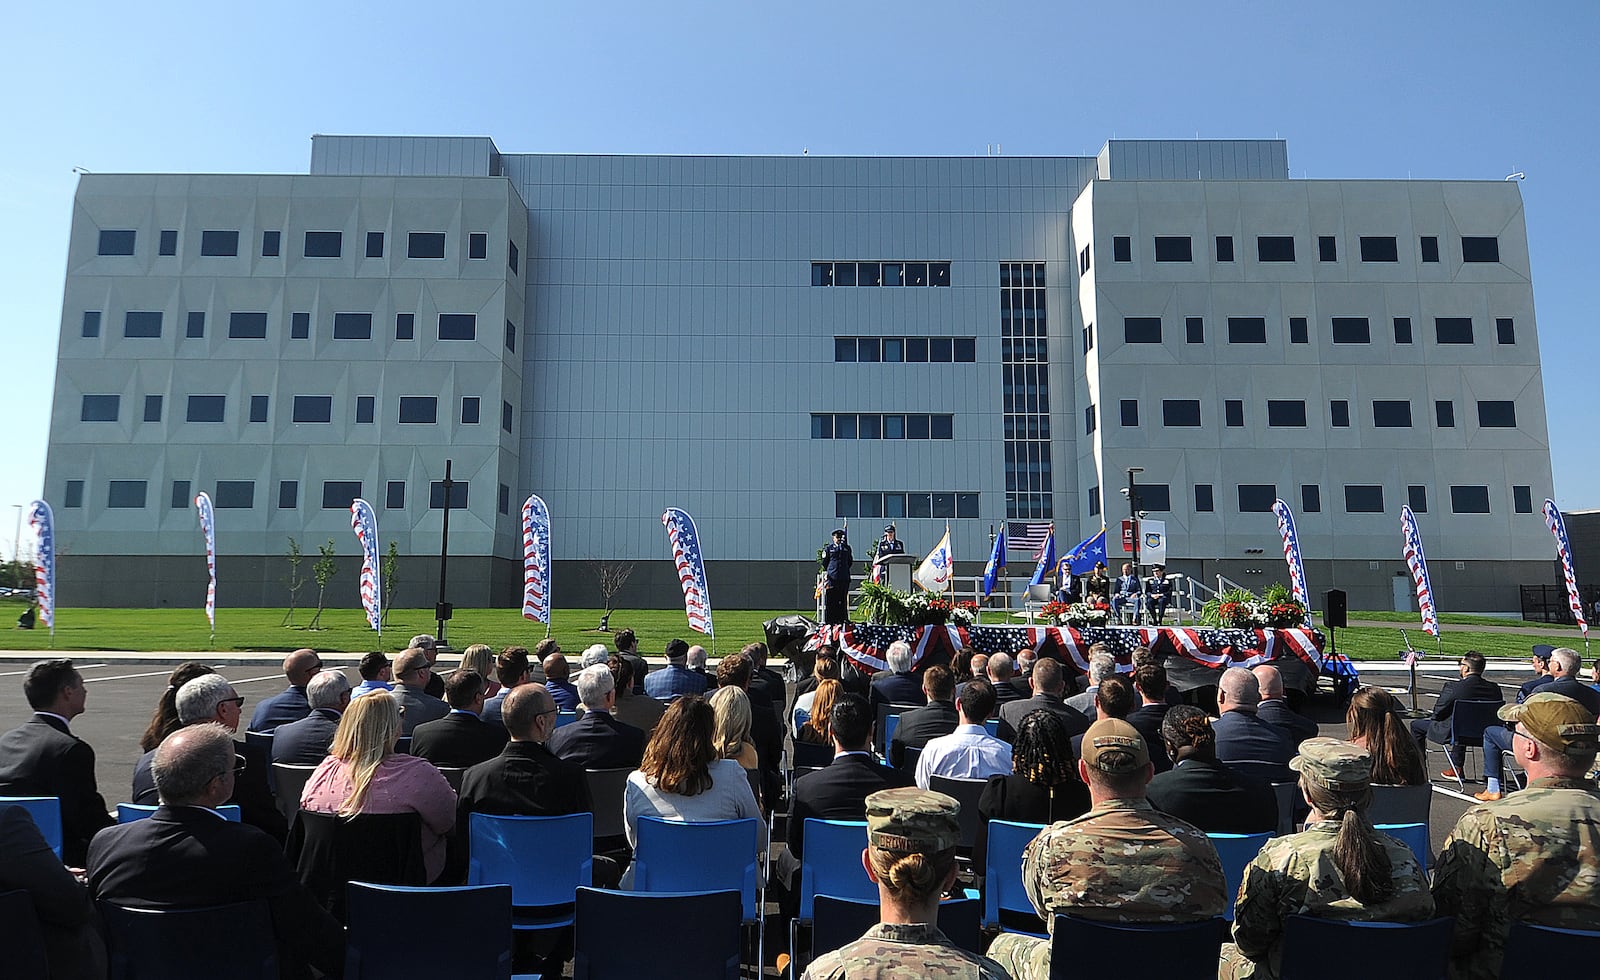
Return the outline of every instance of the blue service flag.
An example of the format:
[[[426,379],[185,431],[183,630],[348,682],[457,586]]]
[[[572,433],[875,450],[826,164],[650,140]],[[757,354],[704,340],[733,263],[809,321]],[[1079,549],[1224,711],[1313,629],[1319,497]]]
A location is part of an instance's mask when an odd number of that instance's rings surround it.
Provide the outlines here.
[[[996,585],[1000,570],[1006,566],[1006,550],[1007,544],[1004,524],[995,540],[991,554],[985,567],[983,581],[984,598],[989,598]]]
[[[1057,565],[1055,554],[1053,531],[1052,526],[1038,555],[1038,563],[1029,584],[1030,586],[1042,584],[1053,584]]]
[[[1098,533],[1079,543],[1066,557],[1072,575],[1083,575],[1091,572],[1096,564],[1105,561],[1107,557],[1105,541],[1106,530],[1103,526]]]

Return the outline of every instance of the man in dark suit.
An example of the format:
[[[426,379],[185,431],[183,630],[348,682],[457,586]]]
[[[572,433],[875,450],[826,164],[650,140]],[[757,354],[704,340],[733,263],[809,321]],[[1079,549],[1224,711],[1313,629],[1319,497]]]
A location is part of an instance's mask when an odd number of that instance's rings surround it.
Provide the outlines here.
[[[1277,799],[1270,784],[1254,775],[1234,772],[1216,760],[1214,731],[1201,709],[1187,705],[1173,707],[1162,720],[1163,740],[1174,767],[1153,777],[1146,793],[1151,804],[1158,810],[1188,822],[1209,833],[1252,834],[1277,830]]]
[[[789,695],[787,684],[779,673],[768,666],[768,651],[765,643],[750,643],[740,651],[750,657],[754,666],[748,692],[753,705],[765,702],[779,719],[781,727]]]
[[[30,720],[0,737],[0,796],[52,796],[61,799],[64,862],[73,867],[82,866],[90,838],[100,829],[113,823],[96,783],[94,750],[70,733],[70,722],[84,711],[87,687],[69,659],[34,662],[24,680],[24,694],[35,713]]]
[[[757,751],[762,789],[761,798],[769,809],[781,796],[783,789],[781,765],[785,727],[769,704],[752,694],[750,686],[755,665],[750,656],[741,653],[724,658],[719,662],[717,672],[717,687],[736,687],[745,691],[751,702],[751,739]]]
[[[1460,701],[1487,701],[1503,703],[1503,694],[1498,686],[1483,676],[1486,665],[1485,657],[1477,651],[1466,651],[1458,663],[1459,679],[1445,685],[1429,718],[1412,721],[1410,728],[1420,751],[1426,759],[1426,741],[1447,746],[1448,768],[1440,774],[1445,778],[1455,780],[1462,756],[1462,750],[1449,745],[1451,736],[1451,721],[1456,703]]]
[[[1260,696],[1257,712],[1258,718],[1281,729],[1287,733],[1293,746],[1297,749],[1301,742],[1318,735],[1319,727],[1315,721],[1293,710],[1286,699],[1282,677],[1277,668],[1269,664],[1262,664],[1252,669],[1257,678]]]
[[[305,718],[310,712],[307,694],[308,682],[322,670],[322,661],[313,649],[303,648],[290,653],[283,661],[282,668],[289,685],[286,690],[261,701],[252,716],[248,731],[274,732],[279,726]]]
[[[926,699],[922,685],[912,671],[913,653],[909,644],[904,641],[892,642],[884,654],[889,672],[875,677],[871,683],[869,701],[875,716],[879,707],[884,704],[902,704],[925,705]]]
[[[153,769],[163,805],[150,818],[111,828],[97,835],[89,849],[87,870],[90,898],[132,907],[170,909],[197,908],[265,899],[269,906],[284,976],[304,976],[307,962],[330,976],[343,975],[344,930],[300,884],[279,843],[253,825],[226,821],[215,809],[234,796],[236,772],[235,742],[225,726],[207,723],[187,726],[169,736],[156,750]],[[218,964],[218,973],[226,974],[226,964]]]
[[[703,645],[691,645],[688,652],[686,663],[690,672],[700,675],[706,680],[705,692],[709,694],[716,688],[715,672],[708,668],[708,653]],[[619,702],[625,698],[619,692]]]
[[[1096,721],[1108,719],[1122,720],[1132,724],[1132,717],[1139,697],[1129,679],[1120,675],[1104,679],[1097,687],[1095,693]],[[1154,772],[1161,773],[1171,768],[1171,762],[1159,737],[1159,720],[1154,727],[1157,737],[1157,741],[1151,741],[1145,729],[1135,728],[1147,742],[1147,749]],[[1074,755],[1081,758],[1083,734],[1072,736],[1072,750]],[[1146,715],[1143,720],[1148,725],[1150,715]]]
[[[1571,648],[1552,648],[1547,658],[1549,681],[1534,688],[1531,693],[1549,693],[1558,694],[1575,700],[1592,716],[1600,715],[1600,691],[1582,681],[1579,676],[1582,665],[1581,655]],[[1495,802],[1502,798],[1503,753],[1512,750],[1512,728],[1504,725],[1491,725],[1485,729],[1483,737],[1484,770],[1486,790],[1475,795],[1482,802]]]
[[[935,665],[925,670],[922,680],[922,690],[926,703],[921,707],[899,713],[893,737],[889,742],[887,755],[891,764],[898,769],[905,768],[905,753],[907,748],[922,749],[932,739],[953,733],[960,722],[954,699],[955,689],[953,674],[944,665]]]
[[[1002,704],[1012,700],[1030,698],[1034,692],[1031,685],[1031,673],[1038,661],[1037,654],[1030,648],[1024,647],[1018,650],[1014,658],[1015,673],[1007,683],[1016,690],[1016,697],[1003,697]]]
[[[531,663],[529,649],[519,646],[511,646],[503,649],[497,657],[495,670],[497,679],[501,685],[500,691],[486,701],[481,717],[487,723],[503,724],[502,714],[503,704],[513,688],[530,682]]]
[[[105,947],[95,926],[96,916],[85,890],[62,863],[44,839],[28,812],[20,806],[0,804],[0,892],[18,889],[27,892],[43,935],[48,976],[52,980],[86,980],[105,977],[107,969]],[[8,965],[21,976],[21,966],[15,962],[14,956]]]
[[[616,698],[611,711],[615,720],[639,729],[645,733],[647,740],[664,714],[667,706],[648,695],[634,693],[633,682],[633,664],[631,660],[613,653],[606,662],[613,675],[616,693]],[[710,686],[715,685],[714,676],[709,682]]]
[[[986,666],[986,674],[991,684],[996,690],[997,703],[1003,704],[1026,696],[1012,682],[1015,673],[1014,662],[1010,655],[1002,651],[991,656]]]
[[[822,769],[801,776],[795,783],[790,807],[788,848],[797,862],[804,856],[804,822],[806,818],[848,820],[864,820],[866,796],[881,789],[912,785],[909,776],[897,770],[879,764],[873,757],[870,749],[874,717],[867,701],[858,695],[842,694],[835,702],[829,719],[835,752],[832,762]]]
[[[484,703],[484,679],[475,670],[458,670],[452,672],[446,681],[446,698],[452,710],[444,717],[417,727],[413,734],[411,753],[443,768],[466,768],[494,757],[504,747],[509,737],[506,727],[482,721],[480,716]]]
[[[625,628],[616,631],[614,635],[614,644],[617,656],[629,662],[632,668],[633,694],[645,695],[644,682],[650,667],[644,658],[639,655],[636,634],[632,629]]]
[[[401,732],[403,736],[411,736],[418,725],[444,717],[449,711],[449,705],[426,692],[433,675],[426,651],[413,647],[404,651],[395,659],[394,670],[396,683],[392,693],[402,707]]]
[[[1250,670],[1240,667],[1225,670],[1218,686],[1219,718],[1213,723],[1217,758],[1220,762],[1251,761],[1275,763],[1282,769],[1271,781],[1293,781],[1296,777],[1287,765],[1295,754],[1294,746],[1286,732],[1257,717],[1256,711],[1260,698],[1258,681]]]
[[[641,730],[616,720],[611,712],[615,699],[615,680],[606,665],[595,665],[580,671],[576,686],[585,707],[584,713],[575,721],[555,730],[547,739],[550,752],[561,759],[586,769],[632,768],[641,764],[646,738]]]
[[[1146,740],[1155,770],[1159,774],[1171,768],[1171,759],[1165,751],[1159,751],[1164,745],[1161,730],[1162,721],[1172,705],[1167,702],[1168,678],[1164,666],[1154,662],[1146,662],[1136,666],[1132,678],[1137,706],[1128,713],[1126,719]]]
[[[1023,718],[1034,710],[1044,710],[1058,716],[1066,728],[1069,737],[1083,734],[1090,725],[1090,719],[1064,702],[1065,676],[1060,662],[1052,658],[1043,658],[1036,661],[1030,676],[1032,696],[1025,699],[1013,700],[1000,706],[997,736],[1008,742],[1013,741]]]
[[[278,726],[272,742],[272,762],[294,765],[318,765],[326,756],[343,713],[350,703],[351,685],[340,670],[329,670],[315,675],[307,685],[306,694],[311,711],[306,718]]]

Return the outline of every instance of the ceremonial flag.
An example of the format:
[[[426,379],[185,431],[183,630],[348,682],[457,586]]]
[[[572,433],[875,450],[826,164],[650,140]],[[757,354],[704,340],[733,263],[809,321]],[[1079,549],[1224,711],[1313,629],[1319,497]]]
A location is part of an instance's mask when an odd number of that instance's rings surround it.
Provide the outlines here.
[[[1007,543],[1005,526],[1003,523],[999,534],[995,539],[991,554],[985,567],[983,581],[984,597],[988,598],[996,586],[1000,571],[1006,564],[1006,553]]]
[[[36,581],[35,594],[39,609],[39,616],[51,631],[53,637],[55,589],[55,553],[53,535],[53,512],[45,500],[34,500],[30,507],[28,523],[35,535],[34,558]]]
[[[1083,575],[1091,572],[1097,563],[1104,562],[1107,558],[1105,542],[1106,530],[1104,525],[1098,533],[1087,538],[1074,547],[1062,561],[1068,562],[1067,570],[1074,575]]]
[[[937,546],[927,555],[915,573],[915,581],[926,590],[932,592],[942,592],[950,587],[953,570],[953,557],[951,553],[949,528],[947,523],[944,535]]]
[[[363,499],[357,497],[351,504],[351,525],[363,549],[363,558],[360,576],[360,595],[369,625],[381,634],[381,596],[376,519],[371,505]]]
[[[1306,625],[1310,626],[1310,603],[1303,562],[1299,546],[1292,510],[1282,498],[1275,500],[1272,510],[1277,518],[1278,526],[1282,540],[1284,556],[1289,572],[1291,591],[1294,598],[1300,602],[1307,611]]]
[[[1013,521],[1007,523],[1007,532],[1008,546],[1010,550],[1032,553],[1037,559],[1037,553],[1053,530],[1053,524],[1049,522],[1033,522]]]
[[[1414,514],[1408,505],[1402,508],[1401,526],[1404,537],[1404,556],[1416,587],[1420,615],[1424,630],[1434,637],[1439,637],[1439,627],[1422,543]]]
[[[1167,543],[1164,520],[1140,519],[1138,526],[1140,537],[1140,560],[1146,565],[1165,564],[1167,560]]]
[[[1586,637],[1588,627],[1584,614],[1568,538],[1563,519],[1554,501],[1546,498],[1542,507],[1547,526],[1556,539],[1558,555],[1562,564],[1570,608],[1577,624]]]
[[[209,579],[205,604],[205,610],[211,632],[215,633],[216,564],[215,559],[215,519],[213,505],[209,495],[203,491],[198,493],[194,501],[197,510],[199,522],[204,536]]]
[[[1029,582],[1029,586],[1052,583],[1056,570],[1057,563],[1055,557],[1053,534],[1053,525],[1049,525],[1047,532],[1040,549],[1035,555],[1037,562],[1035,570]]]
[[[684,595],[687,620],[690,628],[710,636],[714,636],[711,606],[701,547],[693,519],[684,511],[678,508],[669,508],[663,513],[662,521],[667,530],[673,557]]]
[[[530,495],[522,509],[522,519],[524,558],[524,594],[522,610],[523,617],[550,625],[550,585],[551,563],[550,536],[550,515],[546,505],[538,495]]]

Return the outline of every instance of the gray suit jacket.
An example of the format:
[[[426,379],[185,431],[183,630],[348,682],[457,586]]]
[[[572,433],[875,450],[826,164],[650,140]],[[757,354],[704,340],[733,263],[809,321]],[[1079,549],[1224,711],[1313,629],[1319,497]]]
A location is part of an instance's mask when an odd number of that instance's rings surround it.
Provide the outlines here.
[[[405,710],[401,720],[401,735],[410,737],[417,725],[444,717],[450,710],[447,703],[413,688],[398,683],[391,692]]]

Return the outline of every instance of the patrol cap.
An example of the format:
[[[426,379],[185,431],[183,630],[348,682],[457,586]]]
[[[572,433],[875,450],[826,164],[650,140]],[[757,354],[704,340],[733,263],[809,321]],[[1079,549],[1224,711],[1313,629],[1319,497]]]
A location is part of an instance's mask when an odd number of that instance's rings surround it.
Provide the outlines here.
[[[1089,767],[1111,775],[1135,772],[1149,765],[1150,759],[1147,746],[1137,729],[1123,719],[1108,718],[1094,722],[1082,737],[1082,759]]]
[[[1289,762],[1290,769],[1300,773],[1324,788],[1338,792],[1360,791],[1371,783],[1371,756],[1367,750],[1350,742],[1328,737],[1317,737],[1301,742],[1298,755]]]
[[[1544,745],[1566,755],[1582,756],[1595,753],[1600,747],[1600,725],[1595,724],[1595,716],[1574,699],[1552,692],[1539,692],[1520,704],[1506,704],[1499,709],[1498,716],[1504,721],[1515,721],[1522,725],[1524,733]]]
[[[869,844],[893,852],[934,854],[957,847],[960,839],[959,812],[961,803],[946,794],[912,787],[879,790],[865,798],[866,818]]]

